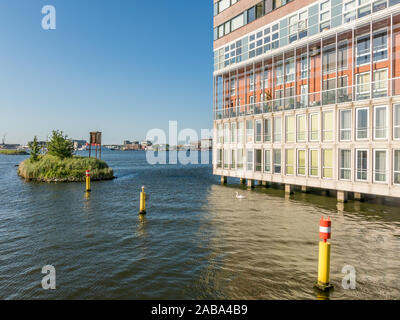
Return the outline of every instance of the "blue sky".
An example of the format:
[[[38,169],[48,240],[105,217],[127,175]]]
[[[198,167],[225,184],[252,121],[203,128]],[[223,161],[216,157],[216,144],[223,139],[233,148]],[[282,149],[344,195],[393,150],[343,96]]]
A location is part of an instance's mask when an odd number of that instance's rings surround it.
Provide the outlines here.
[[[212,0],[156,0],[150,1],[122,0],[5,0],[0,2],[0,137],[7,133],[6,143],[25,143],[35,135],[44,140],[53,129],[61,129],[72,138],[88,138],[88,132],[94,130],[103,131],[103,143],[121,143],[125,139],[143,139],[148,130],[154,128],[168,129],[168,120],[178,120],[178,129],[191,128],[198,130],[212,127],[212,73],[213,65],[212,42]],[[53,5],[56,9],[56,30],[43,30],[41,26],[42,15],[41,10],[44,5]]]

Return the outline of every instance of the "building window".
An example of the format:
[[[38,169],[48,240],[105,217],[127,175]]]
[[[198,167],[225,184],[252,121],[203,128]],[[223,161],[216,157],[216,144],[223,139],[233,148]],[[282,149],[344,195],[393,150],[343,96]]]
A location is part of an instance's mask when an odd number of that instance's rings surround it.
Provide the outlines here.
[[[282,110],[283,102],[283,90],[281,89],[275,91],[275,95],[274,106],[275,110]]]
[[[361,181],[367,181],[368,171],[368,150],[356,150],[356,180]]]
[[[355,11],[356,5],[356,0],[351,0],[344,3],[344,7],[343,9],[345,13],[344,14],[344,23],[347,23],[351,21],[355,20],[356,16],[356,9]]]
[[[236,167],[236,150],[231,150],[231,169],[235,169]]]
[[[382,69],[380,70],[375,70],[373,73],[373,97],[376,98],[383,97],[387,96],[387,81],[388,83],[387,74],[387,69]]]
[[[262,120],[260,119],[256,120],[255,121],[256,131],[256,135],[255,139],[256,143],[261,143],[262,141]]]
[[[250,73],[249,78],[249,89],[250,93],[252,91],[254,91],[254,74],[252,73]]]
[[[340,110],[340,140],[343,141],[350,141],[351,139],[351,133],[352,115],[352,111],[350,110]]]
[[[400,104],[398,104],[393,106],[393,129],[394,139],[400,139]]]
[[[320,5],[320,32],[321,32],[330,28],[331,13],[330,12],[331,5],[330,4],[330,0],[329,0],[322,2]]]
[[[307,79],[308,77],[308,65],[307,54],[303,54],[301,57],[301,79]]]
[[[253,150],[251,149],[247,149],[246,157],[247,167],[246,166],[247,171],[253,171],[253,161],[254,163],[253,154]]]
[[[295,116],[286,116],[285,121],[285,128],[286,142],[294,142],[295,136]]]
[[[361,65],[370,63],[370,34],[362,36],[361,36],[357,38],[356,54],[357,64],[358,66]]]
[[[373,12],[375,12],[385,9],[387,6],[387,0],[378,0],[373,3]],[[394,0],[396,1],[398,0]]]
[[[343,76],[338,78],[338,86],[337,95],[338,95],[337,99],[338,103],[349,102],[347,101],[352,101],[352,90],[349,90],[348,86],[347,85],[347,76]]]
[[[273,130],[273,141],[276,142],[281,142],[282,128],[282,126],[281,121],[282,123],[281,117],[274,117]]]
[[[257,172],[261,172],[262,170],[262,150],[260,149],[255,149],[255,171]]]
[[[280,174],[281,172],[281,150],[279,149],[274,149],[273,152],[273,172],[276,174]]]
[[[333,153],[332,149],[324,149],[323,152],[323,178],[327,178],[329,179],[333,178]]]
[[[286,83],[293,82],[295,77],[295,71],[294,58],[291,58],[286,60],[285,67]]]
[[[356,139],[359,140],[363,140],[368,139],[368,133],[369,113],[369,108],[359,108],[357,109],[356,110]]]
[[[224,168],[225,169],[229,169],[229,151],[228,149],[224,149],[223,152]]]
[[[375,182],[384,183],[386,182],[386,177],[387,157],[387,150],[375,150],[374,153],[374,180]]]
[[[278,61],[280,62],[277,62],[275,67],[276,79],[276,85],[280,85],[283,84],[283,80],[284,76],[283,71],[283,65],[282,61]]]
[[[394,170],[393,183],[396,184],[400,184],[400,150],[394,150],[394,161],[393,166]]]
[[[217,139],[218,143],[223,143],[223,131],[222,124],[218,124],[217,127]]]
[[[265,68],[264,73],[264,88],[269,88],[269,74],[270,72],[268,68]]]
[[[318,141],[319,135],[319,114],[317,113],[313,113],[315,114],[310,114],[310,141]]]
[[[348,68],[348,64],[347,63],[348,59],[347,54],[347,40],[343,41],[345,42],[340,42],[338,45],[338,69],[340,70],[344,70]]]
[[[359,2],[358,14],[358,18],[361,18],[370,14],[371,14],[371,5],[369,4],[370,0],[358,0]],[[368,3],[367,5],[360,7],[362,4],[366,4],[364,3]]]
[[[323,141],[332,141],[333,139],[333,111],[325,111],[327,112],[323,112]]]
[[[297,141],[300,142],[304,142],[306,139],[306,115],[298,115],[297,118]]]
[[[370,74],[369,72],[365,72],[363,73],[357,74],[356,80],[357,78],[356,98],[358,100],[369,99],[370,97]]]
[[[324,75],[325,74],[333,72],[335,72],[336,68],[336,48],[335,50],[336,45],[332,44],[323,48],[323,59],[322,66]]]
[[[271,171],[271,150],[264,150],[264,171],[270,173]]]
[[[306,173],[306,158],[305,160],[306,155],[306,151],[304,150],[298,150],[297,165],[297,175],[304,176]]]
[[[374,132],[374,139],[381,140],[387,139],[387,116],[388,118],[387,106],[377,106],[375,107],[374,108],[374,127],[375,125]]]
[[[254,133],[253,128],[253,120],[246,120],[246,143],[253,143],[253,137]]]
[[[388,57],[387,37],[387,33],[386,28],[385,30],[381,30],[374,33],[373,38],[373,61],[375,62],[383,60],[386,60]]]
[[[243,121],[239,121],[238,124],[238,142],[239,144],[243,144],[244,127],[244,123]]]
[[[232,122],[231,125],[231,143],[236,143],[237,141],[237,135],[236,122]]]
[[[231,93],[232,96],[236,94],[236,84],[235,77],[232,77],[231,80],[230,84],[231,90],[230,89]]]
[[[222,149],[217,149],[217,168],[222,168]]]
[[[336,78],[334,78],[332,79],[325,80],[324,79],[323,84],[322,101],[323,105],[331,104],[335,104],[336,100]]]
[[[239,148],[241,149],[237,149],[237,169],[243,169],[243,155],[244,149]]]
[[[269,119],[264,119],[264,142],[271,142],[271,118],[267,118]]]
[[[318,154],[318,150],[310,150],[310,154],[309,169],[309,175],[311,176],[316,177],[318,176],[319,162]]]
[[[340,150],[340,179],[343,180],[350,180],[351,178],[351,150],[342,150],[344,149]]]
[[[273,8],[274,10],[294,0],[273,0]]]
[[[301,85],[301,93],[300,108],[304,108],[308,106],[308,85]]]
[[[230,139],[229,141],[229,123],[225,123],[224,126],[224,143],[227,143],[225,144],[229,143]]]
[[[286,149],[285,152],[286,152],[285,156],[286,164],[286,174],[289,175],[293,175],[294,173],[294,149]]]

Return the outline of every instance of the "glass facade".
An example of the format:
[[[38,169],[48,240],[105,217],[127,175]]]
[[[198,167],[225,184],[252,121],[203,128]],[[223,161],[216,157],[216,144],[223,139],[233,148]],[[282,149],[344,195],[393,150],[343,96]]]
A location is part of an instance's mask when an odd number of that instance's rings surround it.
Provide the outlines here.
[[[218,173],[227,168],[224,156],[230,157],[230,170],[243,170],[247,179],[312,186],[333,189],[345,186],[345,190],[370,193],[376,188],[377,193],[400,197],[400,47],[400,14],[391,9],[400,2],[357,0],[326,0],[316,2],[269,24],[219,49],[214,76],[214,114],[217,143],[214,170]],[[247,14],[249,19],[257,19],[257,8]],[[351,22],[351,28],[334,29]],[[232,173],[236,178],[242,174]],[[306,39],[313,35],[312,42]],[[277,7],[284,2],[276,2]]]
[[[366,22],[346,31],[327,33],[325,37],[312,42],[299,43],[289,49],[281,46],[271,54],[259,49],[267,42],[280,41],[282,29],[278,22],[265,30],[269,35],[264,38],[264,32],[258,32],[242,38],[229,45],[217,50],[218,70],[214,76],[214,119],[221,119],[311,107],[362,101],[400,95],[400,59],[395,59],[400,40],[400,13]],[[251,63],[236,66],[230,62],[242,62],[254,56]],[[298,25],[292,31],[298,30]],[[243,57],[238,59],[238,55]]]

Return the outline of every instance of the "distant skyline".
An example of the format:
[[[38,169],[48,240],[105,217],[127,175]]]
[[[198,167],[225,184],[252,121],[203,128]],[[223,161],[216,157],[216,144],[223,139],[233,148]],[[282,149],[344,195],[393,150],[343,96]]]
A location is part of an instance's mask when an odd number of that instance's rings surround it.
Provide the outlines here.
[[[213,65],[212,42],[212,2],[179,0],[169,1],[104,0],[100,1],[79,0],[30,0],[0,2],[0,89],[0,140],[7,132],[6,143],[24,144],[37,134],[39,140],[45,140],[53,129],[60,129],[74,139],[89,139],[89,131],[102,131],[104,144],[120,143],[124,140],[145,140],[148,129],[159,128],[168,132],[168,120],[178,120],[178,129],[191,128],[196,130],[200,137],[200,129],[212,129],[212,77]],[[56,10],[56,30],[43,30],[41,24],[43,16],[41,10],[44,5],[53,5]]]

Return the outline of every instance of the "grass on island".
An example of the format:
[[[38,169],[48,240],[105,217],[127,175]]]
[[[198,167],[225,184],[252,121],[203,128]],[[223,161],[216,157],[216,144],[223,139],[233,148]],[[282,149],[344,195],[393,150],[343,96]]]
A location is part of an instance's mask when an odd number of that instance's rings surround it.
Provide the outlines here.
[[[5,149],[1,149],[0,152],[0,154],[7,155],[28,155],[29,153],[24,150]]]
[[[113,171],[104,161],[94,158],[75,156],[68,158],[61,159],[58,157],[50,155],[40,155],[37,161],[31,161],[31,159],[27,159],[20,163],[18,169],[18,174],[25,179],[29,181],[54,182],[80,182],[85,181],[85,171],[90,169],[91,180],[109,180],[114,178]]]

